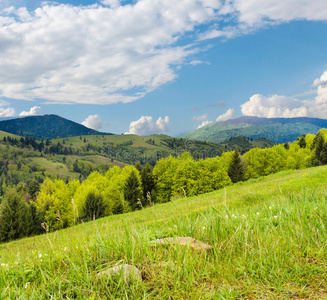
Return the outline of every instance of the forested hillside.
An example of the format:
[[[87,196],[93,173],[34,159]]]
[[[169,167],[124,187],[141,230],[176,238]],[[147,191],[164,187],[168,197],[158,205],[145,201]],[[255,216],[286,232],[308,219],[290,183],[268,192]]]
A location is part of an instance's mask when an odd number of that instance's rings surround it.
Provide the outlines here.
[[[97,134],[106,135],[110,133],[102,133],[84,126],[75,122],[66,119],[56,115],[45,115],[43,116],[32,116],[0,121],[0,130],[13,134],[19,135],[25,137],[31,137],[37,140],[54,139],[58,137],[64,138],[81,135],[95,135]]]
[[[220,155],[224,152],[237,148],[242,154],[254,147],[271,147],[273,143],[265,139],[254,141],[241,137],[234,138],[221,144],[217,144],[198,141],[191,141],[180,139],[176,139],[166,136],[157,136],[143,137],[131,135],[104,135],[82,136],[60,139],[38,141],[29,137],[22,137],[4,132],[0,132],[0,197],[4,193],[8,186],[16,185],[20,182],[28,185],[33,180],[42,183],[45,178],[62,178],[65,182],[71,179],[85,180],[92,171],[98,171],[102,173],[108,170],[110,166],[117,166],[122,167],[126,164],[140,163],[142,166],[149,162],[153,167],[158,159],[171,155],[176,157],[186,151],[190,152],[194,158],[198,159]]]
[[[200,128],[193,131],[182,136],[183,138],[199,140],[218,143],[228,139],[231,137],[240,136],[244,136],[253,139],[258,139],[264,137],[276,143],[292,142],[299,136],[302,134],[315,134],[322,128],[327,128],[327,120],[323,119],[311,118],[301,117],[303,118],[263,118],[244,116],[239,118],[226,121],[217,122]]]
[[[225,152],[220,156],[210,157],[195,160],[189,152],[185,152],[181,155],[176,157],[172,156],[160,159],[153,169],[148,162],[145,167],[140,164],[135,166],[127,165],[122,169],[116,166],[99,170],[91,173],[85,180],[47,178],[42,182],[32,181],[28,184],[21,183],[6,190],[1,206],[3,212],[0,216],[0,236],[3,241],[34,234],[40,228],[39,223],[40,219],[48,232],[68,227],[81,222],[114,214],[119,214],[141,209],[154,204],[168,202],[176,198],[193,196],[213,191],[237,182],[268,175],[284,170],[301,169],[313,166],[327,164],[327,130],[323,129],[316,135],[302,135],[296,142],[276,145],[271,148],[262,149],[254,148],[241,156],[238,150]],[[14,217],[22,220],[17,226],[11,225]],[[5,212],[17,211],[14,215]],[[78,163],[71,168],[78,168]]]

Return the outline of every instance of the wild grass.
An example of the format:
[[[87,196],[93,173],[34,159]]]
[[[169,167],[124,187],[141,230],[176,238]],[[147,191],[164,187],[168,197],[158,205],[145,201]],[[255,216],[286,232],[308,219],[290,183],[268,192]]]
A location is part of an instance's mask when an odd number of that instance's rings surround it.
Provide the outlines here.
[[[290,171],[234,185],[225,189],[196,197],[180,199],[163,205],[156,205],[140,211],[124,215],[117,215],[87,223],[54,233],[0,245],[0,299],[322,299],[327,298],[326,284],[327,280],[327,200],[327,167],[320,167],[298,171]],[[213,251],[207,253],[193,251],[182,246],[168,247],[151,247],[150,240],[172,236],[190,236],[214,246]],[[121,278],[98,278],[96,272],[121,263],[132,264],[142,270],[144,281],[127,283]]]

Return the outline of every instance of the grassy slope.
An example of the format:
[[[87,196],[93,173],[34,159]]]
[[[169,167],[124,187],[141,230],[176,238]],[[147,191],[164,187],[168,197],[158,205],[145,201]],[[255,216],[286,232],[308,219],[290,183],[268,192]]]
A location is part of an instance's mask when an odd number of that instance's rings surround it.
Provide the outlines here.
[[[219,191],[148,208],[138,212],[114,216],[81,225],[51,234],[0,245],[0,295],[13,299],[67,299],[144,299],[148,298],[169,299],[322,299],[327,297],[324,285],[327,279],[326,241],[327,235],[325,228],[327,217],[326,190],[327,166],[297,171],[289,171],[235,185]],[[214,246],[214,251],[207,254],[195,253],[188,249],[176,248],[150,248],[149,241],[167,236],[192,236]],[[97,271],[122,262],[131,263],[143,270],[144,282],[126,285],[122,278],[106,279],[97,279]],[[162,261],[168,262],[166,266],[157,266]]]

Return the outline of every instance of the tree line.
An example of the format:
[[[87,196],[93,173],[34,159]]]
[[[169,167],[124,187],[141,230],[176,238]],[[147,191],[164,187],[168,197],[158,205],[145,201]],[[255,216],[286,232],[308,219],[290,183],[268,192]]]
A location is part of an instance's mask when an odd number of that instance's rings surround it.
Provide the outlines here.
[[[284,170],[301,169],[313,166],[327,164],[327,130],[323,129],[315,135],[302,135],[296,142],[276,145],[271,148],[261,149],[255,148],[241,156],[237,150],[224,153],[218,157],[195,160],[190,153],[186,152],[177,157],[170,156],[159,160],[155,166],[137,164],[134,166],[128,165],[121,169],[115,166],[104,172],[93,171],[82,183],[78,180],[70,180],[66,182],[60,179],[53,179],[47,178],[41,183],[35,180],[28,185],[21,183],[6,193],[0,207],[0,241],[7,241],[22,237],[61,229],[83,222],[115,214],[119,214],[137,210],[158,203],[168,202],[175,198],[188,197],[214,191],[237,182],[271,174]]]

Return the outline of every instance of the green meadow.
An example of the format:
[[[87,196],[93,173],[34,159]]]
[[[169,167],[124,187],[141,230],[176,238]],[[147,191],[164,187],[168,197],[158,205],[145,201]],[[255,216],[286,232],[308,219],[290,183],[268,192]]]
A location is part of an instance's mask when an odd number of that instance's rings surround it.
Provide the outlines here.
[[[195,197],[179,199],[165,204],[160,204],[127,214],[112,216],[82,224],[60,231],[0,245],[0,299],[323,299],[327,298],[327,231],[327,166],[302,170],[288,171],[235,184],[224,189]],[[214,247],[210,252],[196,251],[182,245],[153,247],[150,242],[160,237],[194,237]],[[143,281],[126,281],[122,276],[98,277],[97,272],[122,263],[132,264],[142,271]]]

